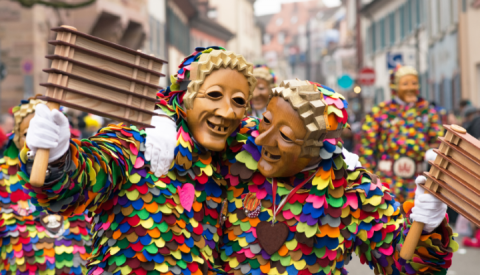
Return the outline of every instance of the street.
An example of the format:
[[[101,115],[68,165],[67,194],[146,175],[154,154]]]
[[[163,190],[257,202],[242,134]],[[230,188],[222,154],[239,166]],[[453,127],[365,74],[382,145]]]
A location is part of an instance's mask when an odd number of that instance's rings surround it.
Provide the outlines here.
[[[467,248],[460,246],[459,250],[453,254],[453,260],[452,267],[448,271],[447,275],[480,275],[480,249]],[[358,257],[354,256],[350,263],[347,267],[349,274],[355,275],[359,275],[374,274],[367,265],[362,265]]]

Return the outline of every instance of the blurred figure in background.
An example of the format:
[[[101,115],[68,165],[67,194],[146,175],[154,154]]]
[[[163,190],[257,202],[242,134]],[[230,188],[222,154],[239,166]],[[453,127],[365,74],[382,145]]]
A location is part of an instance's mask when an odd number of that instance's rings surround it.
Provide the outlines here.
[[[8,140],[7,134],[8,134],[13,131],[14,124],[14,120],[12,115],[10,114],[4,114],[0,116],[0,158],[3,157],[4,146],[5,146]]]
[[[415,177],[422,174],[425,170],[425,160],[434,160],[436,156],[432,148],[438,148],[438,137],[443,135],[443,128],[439,117],[435,109],[424,99],[418,96],[419,90],[418,73],[412,66],[399,66],[391,73],[390,84],[394,98],[389,101],[383,102],[373,108],[371,113],[366,116],[362,129],[362,146],[360,150],[360,162],[370,169],[376,172],[383,182],[387,182],[400,203],[414,198],[415,191]]]
[[[464,117],[463,126],[467,131],[468,133],[478,139],[480,139],[480,115],[479,111],[476,107],[472,106],[467,106],[464,110]]]
[[[265,65],[257,65],[254,69],[253,73],[257,80],[257,84],[252,97],[250,104],[251,109],[248,113],[249,116],[253,116],[259,118],[263,118],[263,114],[266,110],[267,105],[271,94],[271,89],[275,87],[275,84],[277,79],[274,73],[270,68]]]

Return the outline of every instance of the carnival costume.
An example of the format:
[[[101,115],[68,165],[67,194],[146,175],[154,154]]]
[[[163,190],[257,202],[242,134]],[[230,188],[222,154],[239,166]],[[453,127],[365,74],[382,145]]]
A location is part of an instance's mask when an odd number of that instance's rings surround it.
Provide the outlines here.
[[[451,263],[452,253],[458,246],[452,237],[452,231],[446,220],[432,233],[423,235],[412,261],[406,263],[398,257],[398,252],[410,227],[409,216],[413,203],[408,203],[401,206],[390,193],[387,185],[360,166],[349,171],[342,155],[342,142],[335,133],[345,127],[347,119],[346,102],[342,96],[327,87],[317,84],[317,88],[323,95],[323,99],[328,105],[324,114],[329,132],[320,150],[321,162],[317,165],[288,178],[271,181],[257,171],[257,164],[261,157],[261,148],[255,144],[255,138],[259,135],[256,118],[245,118],[237,135],[230,138],[226,156],[229,173],[224,175],[228,182],[227,205],[221,211],[224,230],[221,256],[226,273],[235,274],[347,274],[344,266],[350,261],[353,251],[359,256],[362,263],[367,264],[378,274],[444,274]]]
[[[88,210],[93,213],[93,251],[87,274],[207,274],[207,268],[213,270],[215,259],[219,258],[215,248],[221,234],[218,224],[218,213],[216,209],[225,195],[220,186],[224,183],[215,176],[219,174],[219,165],[214,155],[195,142],[188,128],[183,105],[191,64],[197,62],[200,70],[207,68],[210,72],[219,66],[227,67],[251,74],[243,57],[216,47],[198,49],[181,63],[177,76],[172,76],[172,86],[161,93],[159,107],[175,118],[178,129],[175,159],[167,175],[157,177],[150,169],[150,163],[145,159],[147,132],[134,126],[110,125],[102,129],[92,138],[80,140],[72,140],[68,151],[59,162],[63,173],[58,179],[47,178],[43,187],[37,189],[26,182],[26,187],[34,193],[33,203],[67,215]],[[27,148],[21,152],[22,171],[26,171],[33,163],[26,158]],[[29,178],[27,173],[21,177]]]
[[[5,152],[4,158],[0,159],[0,231],[1,251],[0,274],[38,274],[42,275],[53,274],[85,274],[87,260],[91,253],[90,220],[83,214],[67,217],[62,217],[58,215],[51,215],[40,207],[33,206],[30,202],[30,194],[22,187],[24,175],[24,171],[19,170],[20,161],[18,157],[19,151],[15,142],[15,135],[11,133]],[[34,112],[35,100],[23,102],[13,110],[16,117],[16,126],[25,115]],[[17,112],[22,113],[18,118]]]
[[[424,99],[420,97],[413,105],[407,104],[394,94],[394,99],[384,102],[372,108],[371,112],[366,115],[362,130],[360,153],[361,162],[366,168],[375,172],[380,178],[382,182],[389,184],[392,191],[400,202],[413,199],[415,187],[415,177],[422,174],[425,169],[424,157],[426,151],[432,148],[437,148],[439,143],[438,137],[443,135],[443,128],[437,111]],[[392,88],[396,90],[395,84],[391,83]],[[396,71],[392,73],[393,77]]]
[[[261,87],[268,91],[259,91],[259,97],[264,96],[268,104],[268,98],[270,94],[270,90],[275,87],[275,85],[277,78],[272,69],[271,69],[265,65],[256,65],[253,71],[254,76],[258,79],[262,79],[267,83],[267,87]],[[266,108],[257,109],[253,108],[253,101],[256,97],[257,90],[255,90],[250,103],[250,108],[246,115],[255,117],[262,118]],[[256,83],[259,85],[259,82]]]

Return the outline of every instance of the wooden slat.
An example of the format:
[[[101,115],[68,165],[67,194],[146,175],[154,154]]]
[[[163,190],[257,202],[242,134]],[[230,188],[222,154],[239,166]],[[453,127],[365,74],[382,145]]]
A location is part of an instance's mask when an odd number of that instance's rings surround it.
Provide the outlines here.
[[[448,130],[444,138],[447,141],[457,146],[470,154],[470,156],[476,160],[476,162],[480,163],[480,141],[467,133],[463,134],[455,131],[448,125],[443,126]],[[452,142],[457,141],[459,142]]]
[[[50,30],[57,32],[67,32],[75,34],[80,37],[86,38],[87,39],[104,45],[122,51],[135,55],[136,51],[131,49],[102,39],[97,37],[93,36],[77,31],[68,28],[62,27],[55,27],[57,28],[53,28]],[[168,64],[168,62],[164,60],[145,54],[141,54],[142,57],[146,59],[150,59],[154,61],[159,63]]]
[[[79,84],[81,82],[87,84],[94,85],[92,86],[97,86],[104,89],[109,90],[128,95],[133,95],[134,97],[146,99],[148,101],[153,102],[157,102],[156,98],[145,96],[141,95],[143,94],[131,93],[130,91],[123,89],[110,85],[99,82],[83,77],[64,72],[56,69],[44,69],[43,71],[48,73],[51,74],[55,74],[64,75],[69,77],[72,79],[78,80]],[[70,87],[70,85],[65,84],[64,86],[66,87]],[[88,91],[89,93],[92,92],[97,92],[94,90],[92,91]]]
[[[475,224],[480,227],[480,211],[471,205],[466,202],[463,195],[457,192],[444,183],[438,180],[433,177],[427,172],[423,173],[427,176],[427,183],[424,185],[432,185],[432,181],[438,187],[436,191],[426,188],[424,189],[426,190],[449,206],[457,212]]]
[[[470,171],[480,177],[480,168],[479,170],[480,165],[472,155],[468,152],[459,147],[454,145],[447,141],[443,138],[440,138],[441,143],[438,150],[443,154],[450,157],[456,161],[460,163]]]
[[[434,162],[435,165],[442,168],[455,175],[461,178],[466,185],[466,187],[480,198],[480,177],[455,160],[441,153],[437,148],[433,150],[438,154]],[[478,168],[480,171],[480,166]]]
[[[87,100],[91,99],[93,100],[104,101],[111,104],[115,104],[122,107],[126,109],[130,108],[140,113],[144,113],[148,116],[154,116],[159,115],[154,112],[150,111],[147,109],[138,107],[139,103],[135,104],[138,106],[133,105],[131,101],[129,104],[124,103],[107,98],[101,97],[93,94],[89,94],[78,90],[72,89],[51,83],[41,83],[40,85],[44,87],[50,88],[54,88],[64,90],[64,96],[61,98],[56,98],[64,101],[69,100],[68,92],[73,93],[82,97],[83,97]],[[135,121],[137,120],[131,119]]]
[[[123,80],[131,82],[135,82],[142,85],[148,86],[154,89],[159,90],[163,89],[163,87],[149,83],[150,82],[140,80],[130,77],[97,67],[89,65],[85,63],[69,58],[56,55],[47,55],[46,58],[53,60],[62,60],[70,62],[71,64],[79,66],[95,73],[103,74],[117,78],[120,80]],[[65,71],[60,68],[54,67],[50,67],[61,71]],[[78,74],[79,77],[83,75]],[[103,76],[101,77],[96,77],[101,79]],[[136,68],[134,68],[134,71],[137,70]],[[68,72],[74,74],[74,72]]]
[[[113,63],[121,65],[130,68],[136,68],[141,71],[148,72],[154,75],[161,76],[165,76],[165,74],[158,72],[160,71],[149,70],[145,67],[135,65],[131,63],[109,56],[81,47],[77,45],[58,40],[53,40],[55,41],[49,41],[49,44],[57,46],[59,45],[63,45],[68,46],[73,48],[78,52],[90,57],[95,57],[99,60],[107,60]],[[83,58],[78,59],[82,61]]]
[[[89,113],[92,113],[121,122],[125,122],[129,124],[135,125],[142,128],[149,128],[153,127],[148,123],[135,121],[133,120],[127,119],[121,116],[117,116],[112,113],[124,113],[123,107],[112,105],[104,101],[100,101],[98,102],[90,99],[80,98],[79,99],[78,103],[82,104],[81,105],[74,103],[70,101],[65,101],[54,98],[44,96],[40,96],[36,98],[43,100],[51,102],[55,102],[63,106],[75,109]],[[106,112],[100,112],[100,107],[102,110],[106,110]]]

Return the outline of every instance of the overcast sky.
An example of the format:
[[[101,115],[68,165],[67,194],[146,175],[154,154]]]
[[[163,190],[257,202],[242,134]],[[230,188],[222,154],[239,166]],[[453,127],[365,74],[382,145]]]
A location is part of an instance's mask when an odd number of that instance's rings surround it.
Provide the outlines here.
[[[281,7],[281,3],[294,2],[298,2],[307,1],[305,0],[257,0],[254,5],[255,11],[255,15],[260,16],[258,15],[273,14],[279,12]],[[323,1],[326,5],[330,7],[337,6],[341,4],[341,0],[316,0],[319,1]]]

